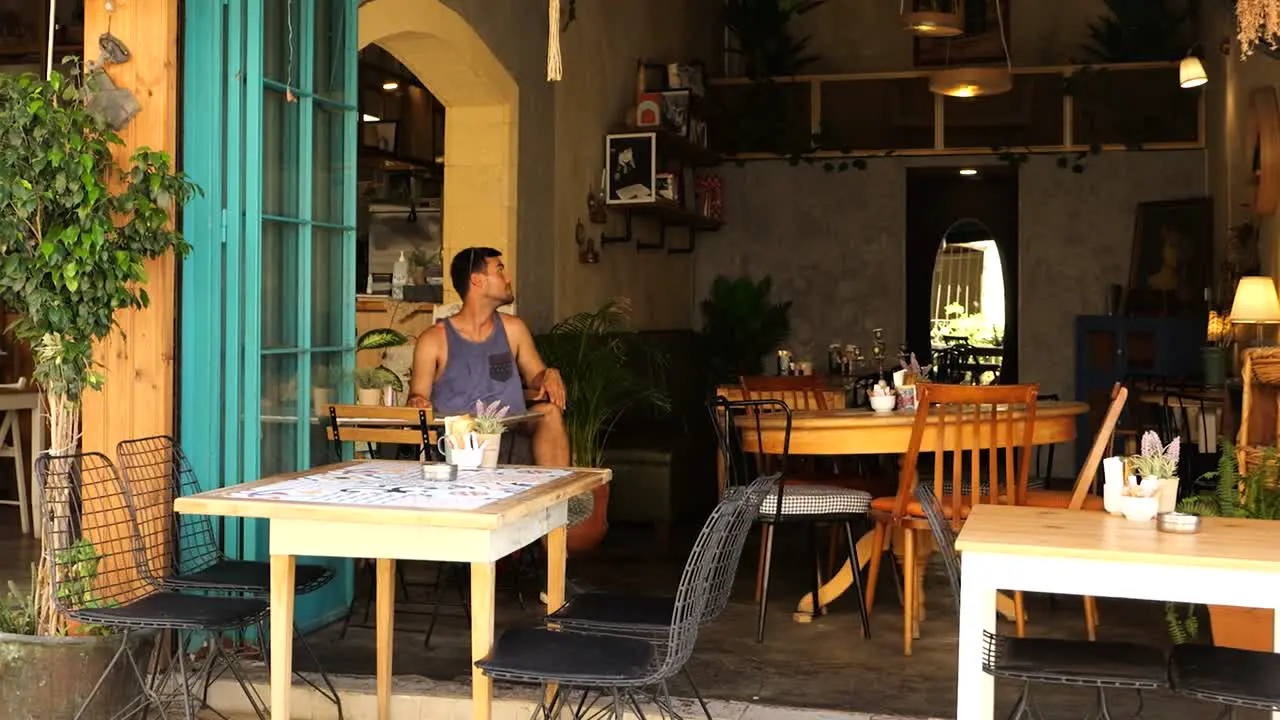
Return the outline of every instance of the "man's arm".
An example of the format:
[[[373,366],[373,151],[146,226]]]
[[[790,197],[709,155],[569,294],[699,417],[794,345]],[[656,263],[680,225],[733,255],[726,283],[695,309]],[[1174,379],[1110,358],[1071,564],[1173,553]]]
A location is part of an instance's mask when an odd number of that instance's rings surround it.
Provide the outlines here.
[[[424,407],[430,403],[433,384],[440,360],[441,331],[438,325],[427,329],[420,334],[416,344],[407,401],[409,407]]]
[[[537,351],[535,343],[526,325],[517,317],[500,314],[522,379],[527,387],[537,391],[534,400],[548,400],[561,409],[565,409],[565,389],[558,370],[547,367]]]

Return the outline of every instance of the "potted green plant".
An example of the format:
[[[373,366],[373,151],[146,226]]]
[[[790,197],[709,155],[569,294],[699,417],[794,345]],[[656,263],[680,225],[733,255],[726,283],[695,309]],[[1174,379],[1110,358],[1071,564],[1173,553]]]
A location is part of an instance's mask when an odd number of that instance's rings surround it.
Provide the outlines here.
[[[624,298],[614,298],[594,311],[575,314],[560,321],[547,333],[535,338],[539,352],[547,364],[560,370],[566,386],[566,409],[564,418],[570,445],[571,464],[580,467],[602,467],[605,444],[616,422],[626,411],[645,405],[665,411],[670,409],[670,400],[661,390],[660,376],[665,367],[665,358],[641,341],[637,333],[625,329],[630,315],[630,302]],[[609,492],[607,484],[595,491],[587,520],[569,529],[570,552],[579,552],[598,544],[607,530],[606,520]]]
[[[1140,453],[1130,457],[1131,467],[1144,486],[1151,484],[1157,485],[1156,495],[1158,499],[1156,512],[1170,512],[1174,510],[1177,502],[1178,484],[1177,471],[1180,454],[1180,438],[1176,437],[1166,445],[1162,444],[1157,433],[1153,431],[1146,431],[1141,438]],[[1145,493],[1134,497],[1146,497]]]
[[[78,73],[66,77],[54,71],[46,80],[34,75],[0,75],[0,277],[0,302],[19,315],[11,326],[16,337],[30,344],[34,352],[34,377],[42,391],[50,426],[50,453],[55,459],[78,449],[81,398],[86,388],[100,388],[106,378],[95,368],[94,347],[114,332],[116,311],[147,307],[145,263],[171,253],[180,258],[190,249],[171,217],[198,189],[173,168],[167,154],[140,147],[126,162],[116,159],[123,142],[89,107],[89,97]],[[40,676],[19,696],[3,690],[10,713],[19,717],[70,717],[64,710],[67,697],[85,697],[106,665],[85,664],[85,657],[111,656],[119,646],[119,636],[95,634],[68,637],[69,623],[57,613],[46,566],[54,555],[73,548],[44,547],[30,600],[1,608],[17,632],[0,636],[0,656]],[[66,516],[65,497],[45,497],[51,516]],[[122,675],[104,680],[113,684],[134,682],[123,664]],[[117,701],[128,700],[119,693],[107,693]]]
[[[504,419],[509,412],[509,406],[499,406],[499,402],[495,401],[487,406],[481,401],[477,400],[475,407],[475,412],[471,420],[471,428],[477,435],[477,439],[484,449],[481,467],[494,468],[498,464],[501,436],[507,430]]]
[[[767,275],[757,281],[747,276],[732,278],[718,275],[713,282],[708,295],[700,304],[703,318],[702,339],[705,344],[711,385],[736,381],[740,375],[757,375],[763,373],[763,358],[773,353],[790,334],[790,301],[774,302],[771,297],[772,278]]]
[[[1231,442],[1223,441],[1217,471],[1204,474],[1204,478],[1217,480],[1213,491],[1185,498],[1178,504],[1178,511],[1202,516],[1275,520],[1280,520],[1280,485],[1277,481],[1279,468],[1276,447],[1263,448],[1246,466],[1248,471],[1240,473],[1237,449]],[[1213,642],[1218,646],[1265,651],[1270,651],[1275,611],[1266,609],[1210,605],[1208,611]],[[1185,604],[1167,604],[1166,618],[1171,636],[1177,643],[1196,639],[1199,627],[1196,618],[1196,607]]]
[[[363,405],[382,405],[385,391],[389,388],[396,393],[404,392],[404,382],[397,373],[382,363],[374,367],[357,368],[352,376],[356,386],[357,403]],[[402,346],[408,343],[408,337],[396,330],[384,327],[367,331],[358,338],[356,347],[357,351],[385,350],[389,348]]]

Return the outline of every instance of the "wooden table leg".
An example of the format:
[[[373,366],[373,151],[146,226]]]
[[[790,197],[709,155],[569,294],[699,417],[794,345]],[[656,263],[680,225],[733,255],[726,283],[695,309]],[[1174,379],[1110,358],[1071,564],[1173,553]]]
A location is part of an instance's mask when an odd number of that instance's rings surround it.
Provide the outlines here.
[[[471,566],[471,625],[472,675],[472,720],[490,720],[492,716],[493,681],[473,663],[489,655],[493,645],[495,629],[495,565],[491,562],[473,562]],[[563,596],[563,580],[561,584]]]
[[[394,631],[395,581],[395,560],[379,558],[376,562],[376,584],[375,588],[376,604],[376,681],[378,720],[389,720],[391,702],[393,641]]]
[[[290,718],[293,633],[296,561],[294,555],[274,555],[270,555],[270,613],[271,659],[270,677],[271,693],[271,716],[277,718]]]
[[[564,604],[566,597],[567,530],[564,526],[551,530],[546,539],[547,563],[547,610],[548,614],[559,608]],[[557,690],[557,686],[549,683],[545,695],[545,700],[549,705]]]

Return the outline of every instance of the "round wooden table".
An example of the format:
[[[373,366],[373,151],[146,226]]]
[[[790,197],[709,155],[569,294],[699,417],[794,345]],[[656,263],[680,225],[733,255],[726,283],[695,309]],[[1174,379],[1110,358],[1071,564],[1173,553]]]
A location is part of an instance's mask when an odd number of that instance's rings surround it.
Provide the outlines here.
[[[875,413],[867,408],[819,411],[793,411],[789,451],[791,455],[824,455],[903,454],[907,451],[914,422],[914,412]],[[1076,439],[1076,418],[1088,411],[1087,403],[1071,401],[1039,401],[1036,406],[1033,445],[1045,445],[1067,442]],[[741,432],[744,451],[781,455],[785,433],[785,417],[779,414],[761,416],[758,435],[753,421],[749,429],[744,425]],[[851,564],[847,559],[839,571],[819,589],[820,605],[824,607],[849,589],[853,580]],[[810,622],[814,607],[812,593],[808,593],[800,601],[792,618],[798,622]],[[936,423],[926,428],[920,449],[923,453],[933,451],[936,445]],[[872,533],[866,533],[857,544],[860,561],[864,564],[870,559]],[[1022,422],[1015,422],[1014,437],[1020,437]],[[1015,410],[1015,418],[1020,418],[1022,410]]]

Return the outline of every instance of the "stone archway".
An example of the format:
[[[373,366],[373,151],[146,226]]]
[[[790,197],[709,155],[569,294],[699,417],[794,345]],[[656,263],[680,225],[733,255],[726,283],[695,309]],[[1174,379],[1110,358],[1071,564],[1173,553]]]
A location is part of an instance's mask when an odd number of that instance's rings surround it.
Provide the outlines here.
[[[412,71],[445,107],[445,188],[442,212],[445,267],[460,248],[472,245],[489,245],[501,251],[511,278],[516,272],[518,89],[516,82],[465,20],[438,0],[367,0],[358,9],[358,43],[360,48],[377,43]],[[446,279],[445,302],[457,302],[457,295]]]

